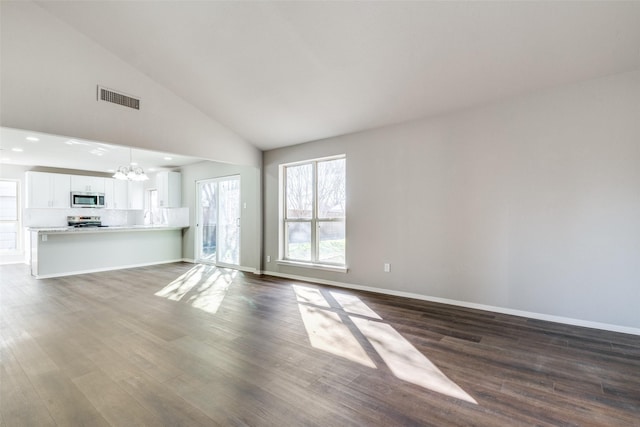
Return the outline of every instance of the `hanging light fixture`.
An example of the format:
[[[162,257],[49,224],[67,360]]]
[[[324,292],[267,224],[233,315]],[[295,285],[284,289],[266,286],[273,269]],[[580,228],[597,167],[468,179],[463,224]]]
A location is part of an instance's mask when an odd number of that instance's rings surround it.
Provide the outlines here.
[[[120,166],[117,170],[113,177],[113,178],[122,180],[139,181],[145,181],[149,179],[141,167],[137,166],[132,160],[132,150],[130,147],[130,162],[129,166]]]

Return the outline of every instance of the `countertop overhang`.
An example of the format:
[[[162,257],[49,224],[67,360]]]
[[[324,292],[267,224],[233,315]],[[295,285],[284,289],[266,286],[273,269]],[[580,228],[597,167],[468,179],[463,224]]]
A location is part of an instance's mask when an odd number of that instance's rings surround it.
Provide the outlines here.
[[[129,225],[125,226],[88,227],[32,227],[28,228],[29,231],[34,232],[50,234],[63,234],[70,233],[74,234],[79,233],[104,233],[130,231],[157,231],[176,230],[188,228],[188,226],[151,225],[150,225]]]

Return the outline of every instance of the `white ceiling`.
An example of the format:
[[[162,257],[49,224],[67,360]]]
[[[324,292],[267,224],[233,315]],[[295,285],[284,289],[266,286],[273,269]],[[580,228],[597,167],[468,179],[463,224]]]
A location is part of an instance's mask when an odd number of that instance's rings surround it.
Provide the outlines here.
[[[429,1],[341,2],[110,1],[38,1],[38,4],[263,150],[345,134],[474,106],[550,87],[634,69],[640,67],[640,2],[433,2]]]
[[[640,68],[640,1],[618,2],[520,2],[344,1],[340,2],[124,1],[65,1],[45,0],[37,4],[110,51],[263,150],[350,133],[480,105],[560,85]],[[88,141],[67,145],[69,138],[41,135],[38,144],[26,141],[24,132],[3,128],[0,135],[1,163],[37,165],[105,172],[128,161],[128,148]],[[180,166],[200,160],[171,154],[172,161],[162,160],[167,154],[134,149],[133,156],[145,169]]]
[[[126,166],[130,164],[130,159],[149,173],[170,169],[202,161],[202,159],[167,153],[157,152],[85,140],[3,127],[0,127],[0,164],[11,164],[29,166],[33,165],[107,173],[114,173],[119,166]]]

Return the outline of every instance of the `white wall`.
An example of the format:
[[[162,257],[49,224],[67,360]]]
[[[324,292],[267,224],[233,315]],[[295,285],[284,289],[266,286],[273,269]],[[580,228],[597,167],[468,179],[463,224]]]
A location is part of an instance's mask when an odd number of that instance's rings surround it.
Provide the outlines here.
[[[640,70],[565,87],[451,115],[265,152],[263,158],[264,188],[264,256],[278,257],[278,164],[343,153],[347,154],[347,245],[348,273],[337,273],[263,263],[266,271],[471,303],[625,327],[640,328]],[[383,273],[384,262],[391,263],[391,273]]]
[[[20,184],[21,194],[20,196],[23,202],[25,199],[25,172],[32,169],[32,167],[19,165],[1,164],[0,167],[0,178],[19,181]]]
[[[261,221],[261,183],[260,170],[254,167],[234,165],[205,161],[181,168],[182,178],[182,205],[189,207],[190,227],[183,233],[183,258],[188,259],[194,259],[196,223],[196,181],[235,175],[240,175],[241,185],[241,231],[240,254],[240,265],[242,269],[251,271],[260,270],[260,255],[262,242]]]
[[[1,2],[0,41],[1,66],[0,89],[1,126],[107,142],[134,147],[170,152],[226,162],[258,166],[261,159],[261,152],[225,127],[138,71],[32,2]],[[113,104],[96,101],[96,85],[100,85],[142,98],[140,111]]]

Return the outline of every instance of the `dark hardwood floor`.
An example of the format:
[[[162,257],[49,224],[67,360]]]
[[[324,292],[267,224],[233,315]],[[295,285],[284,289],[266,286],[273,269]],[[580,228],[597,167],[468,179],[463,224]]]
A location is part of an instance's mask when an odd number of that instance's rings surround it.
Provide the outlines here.
[[[127,425],[202,426],[368,426],[453,425],[512,426],[521,425],[640,426],[640,337],[571,326],[415,300],[347,290],[182,263],[35,281],[24,265],[0,266],[1,342],[0,402],[1,426],[123,426]]]

